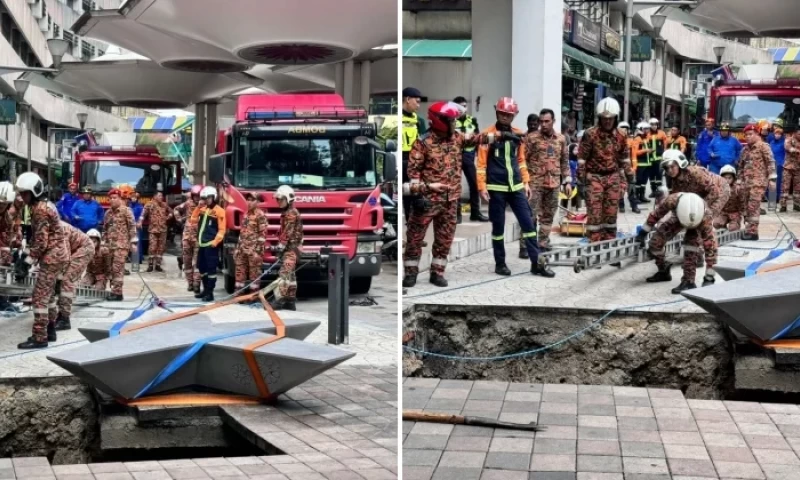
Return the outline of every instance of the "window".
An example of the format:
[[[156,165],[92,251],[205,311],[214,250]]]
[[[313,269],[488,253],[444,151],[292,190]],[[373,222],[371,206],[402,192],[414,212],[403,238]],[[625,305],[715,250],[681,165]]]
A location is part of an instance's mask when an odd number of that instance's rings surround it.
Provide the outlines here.
[[[771,122],[779,118],[783,119],[785,128],[792,131],[798,127],[798,120],[800,120],[800,93],[789,96],[763,95],[758,96],[752,95],[720,96],[716,111],[717,123],[728,122],[734,128],[742,128],[750,123],[755,123],[764,118]]]
[[[147,195],[154,194],[159,183],[163,182],[163,170],[160,165],[149,163],[103,160],[101,161],[86,161],[81,165],[80,182],[80,187],[89,186],[95,192],[107,192],[111,189],[126,184],[133,186],[139,193]]]

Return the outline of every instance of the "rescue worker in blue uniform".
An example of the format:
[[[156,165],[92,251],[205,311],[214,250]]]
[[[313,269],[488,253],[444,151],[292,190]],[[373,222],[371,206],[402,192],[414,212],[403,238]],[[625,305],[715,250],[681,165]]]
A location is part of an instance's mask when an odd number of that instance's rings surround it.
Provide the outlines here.
[[[198,241],[197,268],[201,275],[202,291],[194,296],[205,302],[213,302],[217,270],[220,254],[219,250],[226,232],[226,211],[217,204],[217,192],[215,188],[208,186],[201,191],[200,198],[206,206],[195,208],[190,221],[198,225]]]
[[[710,152],[709,148],[712,141],[720,135],[714,128],[714,120],[709,118],[705,123],[705,129],[698,135],[695,153],[695,157],[700,167],[709,168],[710,159]]]
[[[63,195],[61,199],[57,202],[56,206],[61,219],[68,223],[72,224],[72,207],[80,198],[78,191],[78,185],[74,182],[69,184],[68,188],[68,192]]]
[[[539,260],[536,226],[528,201],[531,194],[525,155],[525,146],[522,141],[523,131],[512,127],[511,123],[519,111],[516,103],[511,97],[502,97],[495,106],[497,123],[482,132],[486,137],[486,144],[479,146],[477,171],[478,187],[482,198],[489,203],[489,217],[492,224],[492,243],[496,265],[495,272],[506,277],[512,274],[506,264],[504,244],[505,208],[510,206],[520,226],[531,263],[531,273],[548,278],[554,277],[555,273]]]
[[[476,153],[474,145],[464,146],[462,154],[462,170],[469,186],[470,214],[470,221],[488,222],[489,218],[481,213],[480,208],[480,198],[477,186],[477,176],[475,164]],[[465,113],[455,123],[455,128],[465,134],[471,135],[480,131],[477,120],[472,116]],[[468,107],[468,103],[464,96],[458,96],[452,102],[462,106],[466,110]],[[461,201],[459,200],[457,223],[461,223]]]
[[[92,229],[97,229],[103,221],[105,213],[102,207],[97,201],[92,198],[92,190],[88,187],[84,187],[81,192],[83,198],[74,203],[71,210],[72,224],[81,231],[85,233]]]
[[[782,179],[786,153],[785,146],[786,138],[784,134],[784,123],[782,119],[777,119],[772,125],[772,131],[768,138],[768,142],[773,154],[777,171],[776,198],[779,198],[782,187]],[[769,193],[767,190],[766,194],[769,199]]]
[[[722,123],[720,126],[720,132],[719,136],[713,139],[709,146],[709,164],[708,169],[714,173],[719,174],[722,167],[729,165],[737,169],[737,163],[743,148],[741,143],[737,138],[730,136],[730,127],[728,123]]]

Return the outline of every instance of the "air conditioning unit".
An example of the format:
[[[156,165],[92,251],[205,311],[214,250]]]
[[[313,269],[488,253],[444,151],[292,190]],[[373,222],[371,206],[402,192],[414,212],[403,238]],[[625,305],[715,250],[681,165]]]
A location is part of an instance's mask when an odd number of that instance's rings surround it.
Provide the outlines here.
[[[38,3],[39,0],[27,0],[27,2],[29,5],[33,5],[37,3]]]
[[[45,16],[45,12],[43,9],[44,1],[32,2],[28,2],[31,6],[32,16],[37,19],[41,19]]]
[[[41,32],[46,33],[50,31],[51,29],[52,20],[50,16],[48,15],[47,15],[42,18],[38,20],[38,25]]]
[[[81,48],[82,46],[82,41],[79,37],[75,37],[72,44],[72,49],[71,54],[74,58],[79,59],[81,58],[82,54]]]

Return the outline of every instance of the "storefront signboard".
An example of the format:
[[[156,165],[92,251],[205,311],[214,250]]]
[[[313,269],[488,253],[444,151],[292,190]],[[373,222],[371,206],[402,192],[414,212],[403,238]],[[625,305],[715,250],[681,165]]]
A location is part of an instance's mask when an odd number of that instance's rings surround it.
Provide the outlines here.
[[[571,35],[569,40],[571,44],[588,52],[596,54],[600,54],[601,38],[601,30],[600,26],[575,11],[572,11],[573,18]]]

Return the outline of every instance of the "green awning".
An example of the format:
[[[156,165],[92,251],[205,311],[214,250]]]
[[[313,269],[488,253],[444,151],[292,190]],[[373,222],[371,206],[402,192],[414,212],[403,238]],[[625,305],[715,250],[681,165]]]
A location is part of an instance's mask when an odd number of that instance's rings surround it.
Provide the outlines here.
[[[590,76],[590,82],[606,85],[620,83],[624,80],[624,72],[613,65],[583,52],[567,44],[563,44],[563,54],[570,59],[570,72],[563,72],[567,77],[585,80],[583,76],[584,68],[587,66],[593,69]],[[435,58],[472,59],[472,40],[422,40],[405,39],[403,43],[403,56],[413,58]],[[642,85],[642,81],[636,75],[631,75],[631,81],[633,85]]]

